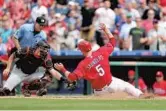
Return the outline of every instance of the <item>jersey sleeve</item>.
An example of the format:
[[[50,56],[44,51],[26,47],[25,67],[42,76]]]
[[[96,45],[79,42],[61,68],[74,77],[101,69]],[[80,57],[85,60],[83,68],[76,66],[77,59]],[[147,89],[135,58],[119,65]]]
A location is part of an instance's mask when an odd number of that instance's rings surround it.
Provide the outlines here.
[[[156,87],[156,81],[153,85],[153,91]]]
[[[53,65],[52,60],[50,55],[48,54],[45,60],[44,59],[44,63],[43,68],[44,66],[47,70],[51,70],[53,67]]]
[[[142,90],[146,90],[147,88],[147,87],[143,79],[141,77],[139,80],[139,85],[141,89]]]
[[[144,28],[143,31],[143,36],[144,38],[147,37],[147,34]]]
[[[9,59],[8,55],[1,55],[0,57],[0,61],[3,60],[7,61]]]
[[[115,38],[114,37],[110,39],[109,42],[110,43],[108,43],[104,46],[100,48],[100,51],[104,53],[106,53],[107,57],[108,56],[113,52],[115,45]]]
[[[132,36],[133,28],[129,31],[129,35]]]
[[[84,74],[84,70],[83,65],[81,62],[73,72],[69,74],[68,78],[70,79],[68,80],[74,81],[82,78]]]
[[[23,37],[24,29],[24,25],[22,26],[14,33],[14,37],[17,39],[21,39]]]
[[[42,40],[47,40],[47,36],[45,32],[43,31],[42,30],[41,37],[42,35]]]
[[[164,88],[166,92],[166,82],[165,80],[164,85],[165,87]]]

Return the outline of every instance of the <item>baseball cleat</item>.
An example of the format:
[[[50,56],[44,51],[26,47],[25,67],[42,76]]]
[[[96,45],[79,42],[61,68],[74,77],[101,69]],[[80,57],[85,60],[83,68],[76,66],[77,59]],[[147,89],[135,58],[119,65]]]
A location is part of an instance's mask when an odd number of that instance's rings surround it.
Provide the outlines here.
[[[31,92],[28,90],[23,90],[22,93],[25,97],[30,97],[31,96]]]
[[[154,95],[152,94],[141,94],[139,98],[142,99],[149,99],[154,98]]]
[[[42,96],[47,94],[47,89],[46,88],[43,88],[39,89],[36,93],[37,96]]]

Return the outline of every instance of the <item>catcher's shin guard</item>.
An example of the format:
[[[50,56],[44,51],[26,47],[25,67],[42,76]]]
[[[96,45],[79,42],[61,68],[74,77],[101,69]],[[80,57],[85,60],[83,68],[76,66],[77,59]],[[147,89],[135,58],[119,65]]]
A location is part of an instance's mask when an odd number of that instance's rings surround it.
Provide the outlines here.
[[[48,94],[47,93],[47,87],[51,84],[53,76],[52,78],[52,75],[47,71],[46,71],[44,76],[40,79],[40,87],[38,91],[37,90],[36,95],[41,96]]]
[[[29,89],[29,84],[28,83],[24,83],[22,87],[22,94],[26,97],[30,97],[31,95],[31,93]]]

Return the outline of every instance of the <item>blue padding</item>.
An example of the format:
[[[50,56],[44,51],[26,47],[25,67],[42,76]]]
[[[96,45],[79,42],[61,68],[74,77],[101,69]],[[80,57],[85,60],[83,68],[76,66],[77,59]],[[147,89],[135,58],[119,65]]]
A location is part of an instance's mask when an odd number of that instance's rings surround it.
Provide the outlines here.
[[[159,51],[154,51],[140,50],[136,50],[134,51],[115,51],[110,55],[113,56],[165,56],[166,54],[166,53],[162,53]],[[50,53],[52,56],[79,56],[83,54],[79,51],[75,50],[67,50],[55,51],[52,49],[51,48]]]

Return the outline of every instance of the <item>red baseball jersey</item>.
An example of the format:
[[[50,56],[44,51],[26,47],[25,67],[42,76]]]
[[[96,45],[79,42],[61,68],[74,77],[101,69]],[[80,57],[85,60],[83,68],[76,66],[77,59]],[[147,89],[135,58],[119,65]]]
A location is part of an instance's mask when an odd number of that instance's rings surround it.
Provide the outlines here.
[[[113,38],[109,40],[111,41],[97,50],[97,51],[94,52],[93,51],[91,56],[87,57],[79,63],[77,67],[73,72],[74,73],[69,74],[68,78],[73,81],[78,79],[83,78],[89,81],[90,81],[91,84],[93,89],[100,89],[104,87],[106,85],[110,83],[111,83],[112,77],[112,75],[110,71],[109,56],[113,51],[115,44],[115,39]]]
[[[147,87],[143,79],[141,78],[139,78],[138,81],[138,87],[143,93],[146,89],[147,91]],[[136,85],[136,81],[134,79],[133,81],[130,81],[128,82],[134,86]]]
[[[155,82],[153,85],[153,89],[155,94],[162,96],[166,96],[166,81],[161,81],[163,82]]]

